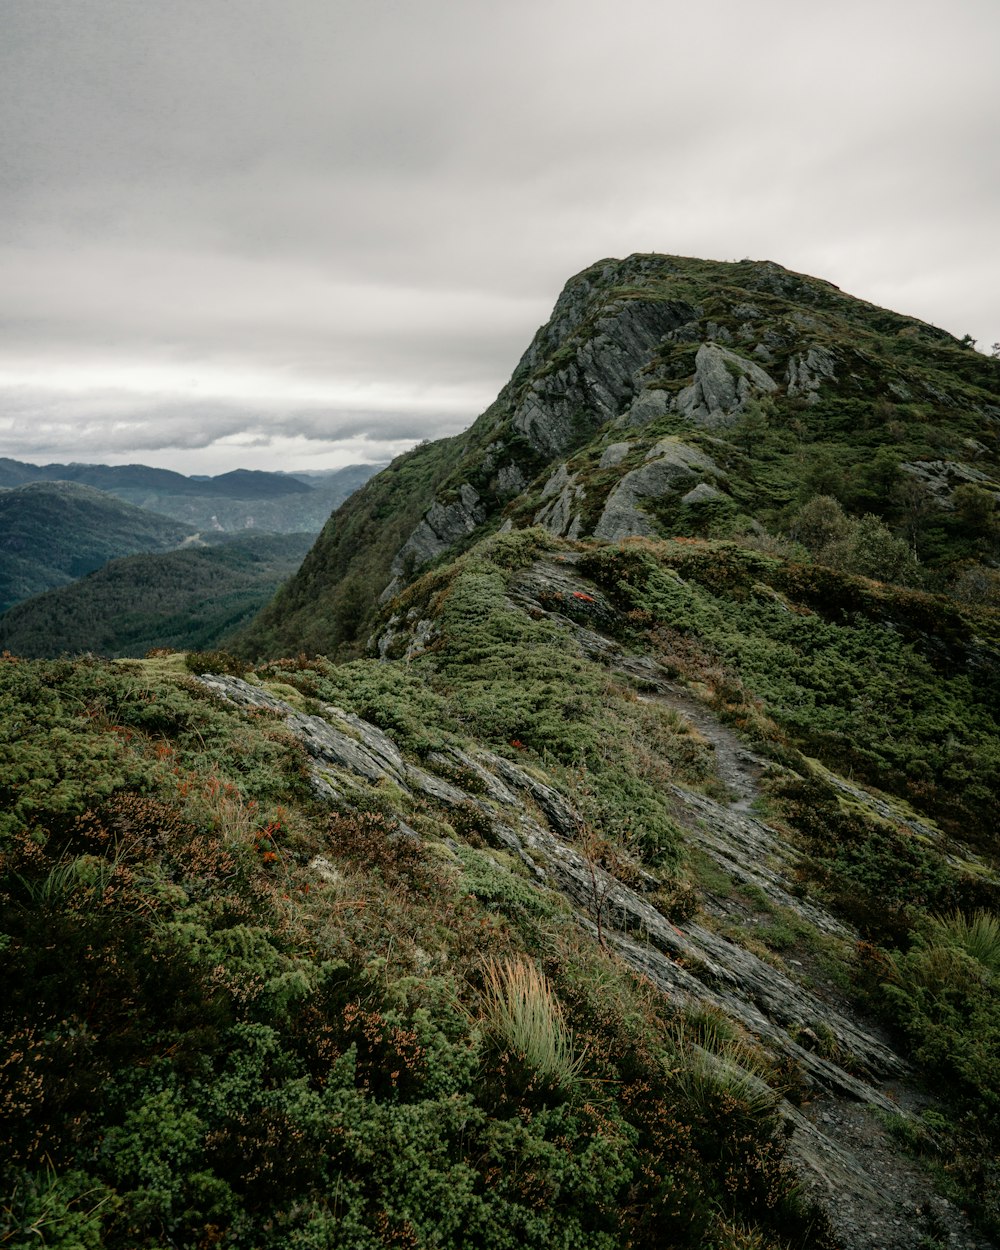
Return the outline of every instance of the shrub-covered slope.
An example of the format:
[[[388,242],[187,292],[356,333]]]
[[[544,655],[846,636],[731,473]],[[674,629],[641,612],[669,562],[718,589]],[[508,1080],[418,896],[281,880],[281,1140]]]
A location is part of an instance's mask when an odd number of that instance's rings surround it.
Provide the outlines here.
[[[746,535],[758,543],[793,542],[822,562],[878,578],[949,590],[972,601],[999,601],[1000,365],[934,327],[854,299],[819,279],[794,274],[770,262],[723,263],[639,254],[622,261],[602,261],[572,279],[496,401],[463,436],[415,449],[373,479],[326,527],[302,569],[238,643],[244,654],[275,654],[301,647],[328,654],[347,653],[365,636],[379,597],[401,589],[419,569],[502,525],[540,524],[557,534],[615,540],[629,536]]]
[[[237,536],[219,546],[190,548],[162,554],[126,556],[68,585],[17,604],[0,617],[0,648],[34,659],[87,652],[106,657],[141,656],[152,648],[201,649],[216,647],[223,636],[254,616],[298,566],[312,543],[312,535],[249,535]]]
[[[2,663],[2,916],[8,992],[3,1002],[4,1234],[15,1245],[44,1228],[51,1245],[417,1247],[831,1246],[891,1250],[948,1239],[983,1247],[1000,1226],[997,1102],[1000,1044],[996,917],[1000,894],[994,826],[1000,624],[995,614],[712,540],[576,543],[536,529],[496,537],[415,581],[378,626],[379,660],[278,659],[253,670],[222,654],[118,663]],[[885,1129],[886,1121],[936,1172],[941,1197]]]

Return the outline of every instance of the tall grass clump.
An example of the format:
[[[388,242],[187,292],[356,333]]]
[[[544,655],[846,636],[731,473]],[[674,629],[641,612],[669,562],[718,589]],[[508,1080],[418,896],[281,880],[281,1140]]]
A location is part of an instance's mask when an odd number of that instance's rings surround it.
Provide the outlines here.
[[[577,1052],[572,1031],[567,1025],[562,1007],[544,975],[531,963],[522,959],[490,960],[484,971],[484,1010],[487,1027],[496,1039],[516,1053],[544,1082],[565,1090],[571,1089],[580,1075],[586,1051]]]
[[[993,974],[1000,974],[1000,916],[981,908],[969,915],[957,910],[947,915],[933,918],[931,922],[932,940],[937,944],[962,950]]]

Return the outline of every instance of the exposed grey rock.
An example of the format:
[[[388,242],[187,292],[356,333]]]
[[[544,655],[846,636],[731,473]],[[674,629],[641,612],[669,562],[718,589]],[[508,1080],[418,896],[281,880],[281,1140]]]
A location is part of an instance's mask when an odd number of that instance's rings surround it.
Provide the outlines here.
[[[583,487],[577,484],[576,474],[569,474],[566,464],[561,464],[551,476],[543,489],[542,497],[546,502],[535,515],[534,524],[539,525],[558,536],[578,537],[580,532],[579,507],[585,497]]]
[[[952,495],[956,487],[967,484],[975,485],[1000,493],[1000,483],[982,471],[967,464],[948,460],[931,461],[901,462],[899,468],[924,484],[938,505],[947,510],[953,509]]]
[[[469,797],[466,793],[428,772],[415,766],[409,765],[406,769],[406,781],[411,787],[432,798],[451,806],[461,805],[468,801]]]
[[[614,423],[616,427],[627,429],[640,428],[664,415],[670,408],[670,395],[665,389],[653,387],[648,387],[641,391],[624,413]]]
[[[834,381],[836,376],[835,370],[836,360],[830,351],[823,346],[813,345],[804,353],[795,354],[790,358],[786,373],[787,396],[804,398],[809,405],[818,402],[820,387],[823,381]]]
[[[488,798],[501,805],[518,807],[520,801],[514,790],[510,788],[498,777],[473,756],[451,744],[445,752],[431,752],[428,757],[428,762],[438,769],[450,770],[457,766],[471,773],[476,779],[477,784]]]
[[[520,493],[527,487],[528,483],[520,467],[513,463],[502,466],[496,473],[496,486],[497,494],[502,498],[510,498]]]
[[[599,463],[599,468],[603,469],[616,466],[627,457],[633,445],[629,442],[620,442],[608,445],[603,451]]]
[[[496,772],[511,786],[529,795],[543,812],[553,829],[562,837],[569,838],[576,836],[582,824],[582,819],[562,795],[552,788],[512,762],[488,752],[478,752],[478,759],[491,770]]]
[[[470,484],[464,482],[459,489],[459,498],[447,504],[436,502],[428,510],[395,557],[391,567],[392,579],[380,596],[379,602],[386,602],[399,592],[406,567],[418,568],[447,550],[455,542],[473,532],[486,516],[479,494]]]
[[[608,541],[619,541],[628,536],[654,536],[658,528],[642,507],[642,500],[663,498],[667,494],[687,487],[695,475],[721,472],[708,455],[673,436],[657,443],[642,466],[625,474],[607,498],[602,515],[594,530],[594,537]]]
[[[676,409],[687,419],[708,428],[730,424],[755,394],[770,394],[777,390],[777,384],[761,367],[732,351],[715,343],[702,343],[697,353],[694,382],[678,394],[675,401]]]
[[[682,504],[692,505],[719,500],[723,500],[727,498],[724,494],[713,485],[705,482],[701,482],[681,497]]]
[[[535,380],[513,414],[513,425],[538,452],[551,457],[559,456],[607,422],[617,417],[632,400],[637,389],[635,375],[649,360],[667,333],[691,319],[691,307],[681,302],[650,299],[618,299],[607,304],[590,332],[581,342],[574,357],[553,373]]]

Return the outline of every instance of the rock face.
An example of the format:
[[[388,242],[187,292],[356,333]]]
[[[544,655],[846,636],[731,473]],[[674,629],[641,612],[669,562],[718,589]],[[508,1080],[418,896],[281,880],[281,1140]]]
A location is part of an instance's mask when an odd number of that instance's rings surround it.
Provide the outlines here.
[[[789,397],[796,398],[800,397],[810,404],[815,404],[819,397],[818,393],[822,382],[835,380],[835,359],[828,349],[814,345],[805,352],[793,355],[789,362],[786,373],[786,392]]]
[[[539,509],[534,518],[534,524],[539,525],[558,536],[579,537],[582,527],[579,512],[579,506],[585,498],[583,487],[577,483],[576,475],[571,475],[565,464],[561,464],[551,476],[542,491],[543,507]]]
[[[745,407],[749,400],[758,394],[771,394],[778,390],[777,384],[761,367],[717,343],[705,343],[697,350],[695,380],[677,395],[676,408],[685,418],[699,425],[711,428],[730,424]]]
[[[947,460],[904,462],[899,465],[900,469],[922,483],[937,504],[946,509],[953,509],[952,494],[961,485],[973,485],[993,492],[1000,499],[1000,482],[986,473],[970,465]]]
[[[591,334],[580,344],[573,359],[557,371],[534,381],[513,414],[513,425],[537,452],[548,458],[559,456],[618,415],[631,403],[637,389],[634,375],[649,359],[666,334],[689,319],[691,310],[685,305],[636,298],[610,304],[596,320]]]
[[[382,594],[381,601],[385,602],[396,593],[407,570],[417,568],[445,552],[456,542],[472,533],[485,518],[485,512],[478,494],[472,486],[464,482],[459,489],[459,499],[447,504],[435,502],[398,552],[391,567],[393,578]]]
[[[607,499],[604,510],[594,530],[594,537],[610,541],[617,541],[630,536],[656,535],[658,528],[643,507],[643,502],[658,500],[681,489],[689,490],[697,477],[707,474],[718,475],[722,472],[708,455],[684,443],[679,438],[669,438],[660,441],[652,448],[642,466],[626,474]]]

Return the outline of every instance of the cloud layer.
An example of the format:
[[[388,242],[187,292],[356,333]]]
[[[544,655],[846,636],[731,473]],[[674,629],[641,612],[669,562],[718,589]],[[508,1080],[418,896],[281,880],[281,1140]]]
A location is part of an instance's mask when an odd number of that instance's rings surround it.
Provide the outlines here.
[[[265,466],[288,454],[312,463],[342,463],[364,445],[389,451],[463,427],[495,396],[568,276],[601,257],[650,250],[727,259],[753,255],[821,276],[862,297],[990,342],[998,337],[1000,174],[995,135],[1000,10],[993,0],[968,0],[947,9],[923,0],[807,5],[792,0],[598,3],[350,0],[164,0],[6,0],[0,70],[0,108],[7,122],[0,159],[0,271],[4,293],[0,365],[0,454],[47,459],[142,459],[192,471]]]

